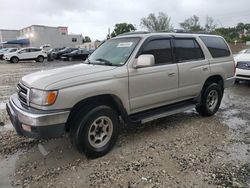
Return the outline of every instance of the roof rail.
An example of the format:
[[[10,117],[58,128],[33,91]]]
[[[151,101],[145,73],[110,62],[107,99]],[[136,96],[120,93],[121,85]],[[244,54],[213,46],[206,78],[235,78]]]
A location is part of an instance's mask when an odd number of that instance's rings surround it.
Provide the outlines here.
[[[131,31],[133,32],[128,32],[118,35],[119,36],[133,35],[136,34],[147,34],[152,32],[146,31]]]
[[[181,33],[194,34],[210,34],[213,35],[209,32],[205,31],[186,31],[182,29],[177,29],[173,32],[177,33]]]

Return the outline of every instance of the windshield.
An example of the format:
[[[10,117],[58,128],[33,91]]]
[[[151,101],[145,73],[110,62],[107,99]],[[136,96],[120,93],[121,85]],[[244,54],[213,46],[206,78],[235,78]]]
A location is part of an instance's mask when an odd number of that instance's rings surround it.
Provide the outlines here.
[[[88,59],[88,62],[94,64],[99,64],[110,65],[119,66],[124,65],[138,43],[140,39],[141,38],[135,37],[131,37],[129,38],[125,38],[111,39],[107,41],[94,51]]]

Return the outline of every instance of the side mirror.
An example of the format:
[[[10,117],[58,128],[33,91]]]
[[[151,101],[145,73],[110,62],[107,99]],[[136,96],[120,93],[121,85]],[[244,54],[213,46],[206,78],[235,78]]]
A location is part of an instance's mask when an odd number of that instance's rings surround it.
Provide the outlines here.
[[[149,54],[143,54],[145,55],[140,55],[134,65],[134,68],[140,68],[153,66],[155,63],[155,59],[153,55]]]

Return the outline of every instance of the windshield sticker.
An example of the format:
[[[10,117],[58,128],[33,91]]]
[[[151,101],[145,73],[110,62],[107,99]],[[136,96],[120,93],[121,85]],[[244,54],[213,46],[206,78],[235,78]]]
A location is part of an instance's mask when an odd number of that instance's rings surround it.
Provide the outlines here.
[[[133,42],[122,42],[118,44],[117,47],[131,47],[133,44]]]

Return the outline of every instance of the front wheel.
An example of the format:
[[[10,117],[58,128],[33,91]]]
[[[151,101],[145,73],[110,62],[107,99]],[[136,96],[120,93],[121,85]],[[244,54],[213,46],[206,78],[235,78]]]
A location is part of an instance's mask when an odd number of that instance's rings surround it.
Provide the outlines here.
[[[18,63],[19,61],[20,60],[16,57],[13,57],[9,60],[13,63]]]
[[[78,118],[73,122],[73,126],[70,130],[70,137],[71,141],[77,148],[80,152],[84,152],[88,157],[95,158],[103,156],[111,150],[115,144],[119,134],[119,129],[120,125],[117,113],[109,106],[102,105],[91,109],[87,114],[86,111],[78,114]]]
[[[212,83],[208,85],[207,85],[202,94],[201,98],[201,102],[196,108],[197,112],[203,116],[211,116],[215,114],[218,110],[220,106],[223,95],[222,89],[221,86],[216,83]]]
[[[44,61],[44,57],[42,56],[38,56],[37,61],[38,62],[42,63]]]

